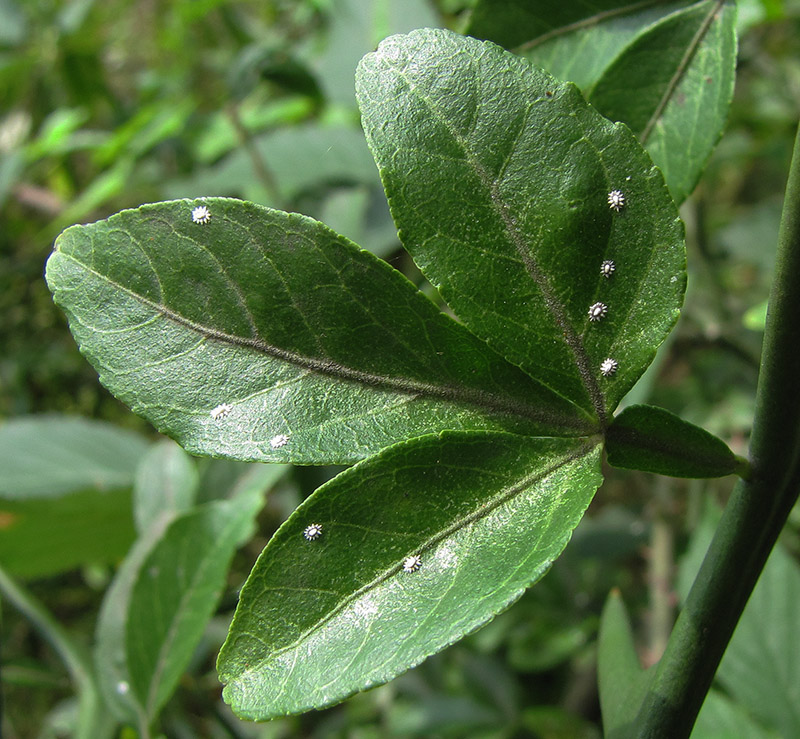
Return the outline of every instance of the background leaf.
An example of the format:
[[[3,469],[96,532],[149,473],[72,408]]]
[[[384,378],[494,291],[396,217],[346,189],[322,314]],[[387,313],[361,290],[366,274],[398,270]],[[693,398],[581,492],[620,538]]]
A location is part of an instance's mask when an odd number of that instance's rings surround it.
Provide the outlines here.
[[[542,37],[557,37],[579,29],[596,26],[611,19],[628,16],[650,10],[655,6],[660,10],[664,5],[673,6],[677,4],[655,0],[647,2],[624,0],[540,0],[534,4],[526,0],[478,0],[471,14],[466,32],[478,38],[490,40],[510,49]]]
[[[203,504],[174,516],[159,518],[136,543],[121,567],[104,600],[97,629],[95,662],[106,699],[119,718],[144,726],[149,725],[173,691],[216,606],[223,589],[228,568],[235,549],[251,536],[255,516],[262,506],[264,493],[287,468],[281,466],[253,467],[240,480],[230,499]]]
[[[231,629],[218,661],[219,676],[226,685],[224,697],[241,717],[258,720],[334,703],[353,693],[388,680],[481,625],[521,595],[525,588],[540,577],[562,550],[601,481],[598,446],[592,440],[527,438],[504,434],[446,433],[398,444],[340,474],[308,498],[272,538],[243,589]],[[417,554],[422,559],[419,572],[403,571],[403,558]],[[322,536],[312,541],[305,540],[303,530],[313,522],[322,525]]]
[[[162,517],[171,517],[193,506],[196,498],[199,482],[198,474],[194,460],[173,442],[165,440],[151,448],[142,460],[137,470],[134,492],[134,513],[137,529],[140,534]]]
[[[231,456],[241,460],[292,461],[309,464],[353,462],[401,439],[444,428],[491,428],[533,433],[574,434],[591,426],[588,416],[557,394],[530,380],[439,310],[397,271],[312,219],[233,200],[209,199],[202,201],[174,201],[122,212],[96,224],[72,227],[60,235],[46,271],[56,301],[64,308],[81,349],[100,372],[100,380],[117,396],[192,453]],[[209,223],[194,223],[191,215],[196,206],[210,210]]]
[[[611,592],[603,609],[598,647],[598,681],[603,720],[604,738],[609,739],[621,739],[629,735],[629,727],[635,719],[648,686],[648,675],[641,665],[636,649],[629,617],[620,593],[616,590]]]
[[[140,435],[103,422],[68,416],[44,415],[18,418],[0,425],[0,467],[3,471],[0,481],[0,497],[7,500],[16,499],[51,498],[86,489],[104,491],[128,487],[132,484],[136,466],[148,447],[148,441]]]
[[[625,122],[638,137],[662,171],[674,200],[679,204],[692,192],[711,152],[719,140],[727,118],[733,94],[736,58],[735,20],[736,8],[733,0],[708,0],[675,13],[641,33],[607,69],[592,88],[585,90],[588,100],[607,118]]]
[[[534,3],[523,0],[479,0],[472,15],[466,32],[470,35],[493,41],[516,52],[560,79],[573,81],[582,89],[586,89],[596,81],[624,48],[647,26],[681,7],[691,4],[691,0],[654,0],[650,2],[626,2],[622,0],[572,1],[544,0]]]
[[[403,245],[461,320],[516,366],[602,419],[639,377],[679,315],[685,283],[685,255],[680,221],[660,174],[627,129],[608,122],[587,105],[573,85],[564,84],[496,46],[442,31],[423,30],[388,39],[362,61],[357,76],[357,90],[368,141],[377,161]],[[623,194],[625,207],[609,208],[609,192]],[[603,276],[600,266],[608,259],[617,269]],[[615,361],[607,377],[600,370],[607,358]],[[588,318],[592,305],[601,309],[599,322]]]
[[[124,555],[135,536],[131,512],[131,490],[136,466],[147,450],[148,442],[144,437],[102,422],[64,416],[49,415],[14,419],[0,425],[0,547],[0,561],[8,573],[19,577],[34,578],[64,572],[84,564],[112,562]]]

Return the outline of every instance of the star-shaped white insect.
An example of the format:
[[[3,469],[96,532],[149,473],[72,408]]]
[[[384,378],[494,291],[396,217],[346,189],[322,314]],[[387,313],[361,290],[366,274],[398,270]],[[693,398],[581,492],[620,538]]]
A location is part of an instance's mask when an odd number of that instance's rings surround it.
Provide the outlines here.
[[[618,212],[625,206],[625,197],[621,190],[613,190],[608,193],[608,199],[607,201],[610,208]]]
[[[602,375],[607,377],[612,376],[617,372],[619,365],[615,359],[611,358],[607,358],[600,364],[600,371]]]
[[[210,411],[212,419],[217,420],[223,419],[228,416],[232,409],[232,406],[226,403],[222,403]]]
[[[403,570],[406,572],[411,573],[415,572],[420,569],[422,564],[422,560],[421,556],[414,554],[406,557],[403,561]]]
[[[205,205],[201,205],[194,208],[191,213],[193,222],[199,224],[207,224],[211,218],[211,214],[209,210]]]
[[[280,448],[284,446],[288,443],[288,436],[285,434],[278,434],[271,438],[269,443],[272,449],[276,449]]]
[[[594,322],[599,321],[607,315],[608,307],[604,303],[598,302],[590,306],[588,313],[589,320]]]

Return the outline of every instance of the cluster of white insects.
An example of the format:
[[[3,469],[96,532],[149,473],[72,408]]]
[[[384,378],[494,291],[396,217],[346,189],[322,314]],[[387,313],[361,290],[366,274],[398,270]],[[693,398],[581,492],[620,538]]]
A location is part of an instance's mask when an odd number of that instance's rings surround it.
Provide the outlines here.
[[[618,213],[625,207],[626,201],[625,194],[621,191],[616,189],[608,192],[607,202],[610,208]],[[608,312],[608,306],[601,302],[596,302],[589,307],[588,312],[588,317],[591,322],[597,322],[605,318]],[[605,377],[613,376],[619,368],[619,364],[617,360],[610,357],[602,361],[600,365],[600,373]],[[617,268],[614,261],[606,259],[600,264],[600,272],[601,276],[607,279],[612,277]]]
[[[600,301],[589,306],[588,315],[590,321],[597,322],[605,318],[608,312],[608,306]],[[622,210],[626,202],[624,194],[619,190],[612,190],[608,195],[607,201],[610,208],[618,213]],[[191,212],[192,222],[199,224],[208,224],[211,218],[210,210],[204,204],[194,208]],[[403,572],[414,573],[422,567],[422,558],[418,553],[404,558],[402,564]],[[301,535],[308,541],[315,541],[323,535],[323,526],[318,523],[312,523],[305,527]],[[617,360],[608,357],[600,365],[600,373],[606,377],[614,376],[619,367]],[[232,405],[223,403],[211,410],[211,417],[215,420],[220,420],[226,418],[232,410]],[[616,270],[616,264],[611,260],[604,260],[600,267],[600,274],[606,278],[610,278]],[[277,434],[269,441],[271,449],[277,449],[286,445],[289,441],[287,434]]]

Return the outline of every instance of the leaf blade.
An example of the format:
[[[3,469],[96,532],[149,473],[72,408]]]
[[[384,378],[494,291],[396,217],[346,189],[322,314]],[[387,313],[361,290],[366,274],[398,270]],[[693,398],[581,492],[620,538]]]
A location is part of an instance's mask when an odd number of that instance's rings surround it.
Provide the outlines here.
[[[592,426],[588,416],[561,396],[531,381],[438,309],[395,270],[312,219],[227,199],[210,198],[203,201],[174,201],[122,212],[103,222],[67,229],[57,241],[47,267],[47,280],[87,358],[99,369],[101,381],[122,400],[191,452],[262,461],[292,461],[310,464],[355,461],[399,440],[444,428],[497,428],[528,433],[575,434]],[[192,222],[194,207],[210,212],[209,223]]]
[[[638,378],[677,319],[685,284],[685,253],[680,220],[659,172],[626,128],[601,119],[582,99],[574,86],[562,83],[496,46],[442,31],[423,30],[385,40],[377,50],[363,59],[356,76],[364,127],[382,176],[402,241],[422,270],[465,324],[506,358],[551,389],[556,389],[602,420]],[[609,357],[619,363],[613,378],[600,378],[600,366]],[[609,208],[607,197],[622,190],[625,208]],[[607,258],[620,269],[610,280],[600,269]],[[604,306],[601,323],[589,318],[589,308]]]
[[[735,4],[726,0],[707,0],[669,15],[642,33],[617,57],[586,95],[603,115],[628,124],[663,172],[671,193],[677,203],[683,202],[693,190],[712,151],[722,134],[733,94],[736,58]]]
[[[224,696],[240,716],[256,720],[335,703],[352,693],[387,680],[478,627],[519,596],[528,585],[543,574],[564,546],[600,482],[598,440],[532,439],[504,434],[449,432],[396,445],[342,473],[307,499],[271,540],[242,591],[239,608],[218,662],[219,677],[226,685]],[[303,529],[314,522],[322,525],[322,535],[315,541],[304,540]],[[404,556],[421,556],[420,571],[403,571]]]

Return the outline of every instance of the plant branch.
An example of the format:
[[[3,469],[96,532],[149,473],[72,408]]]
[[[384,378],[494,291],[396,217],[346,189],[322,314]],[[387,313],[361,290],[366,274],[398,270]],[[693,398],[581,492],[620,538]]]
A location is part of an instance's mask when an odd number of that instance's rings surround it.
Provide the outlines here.
[[[724,514],[633,726],[632,736],[651,739],[688,737],[723,654],[755,584],[800,491],[800,353],[796,350],[800,343],[800,282],[797,277],[800,273],[800,132],[799,128],[787,186],[778,244],[776,269],[769,302],[750,451],[751,469],[749,479],[740,481],[734,489]]]
[[[69,636],[62,627],[35,597],[11,578],[4,570],[0,567],[0,593],[27,619],[34,625],[43,638],[47,640],[63,661],[69,673],[78,697],[79,705],[75,736],[79,739],[95,739],[109,734],[109,721],[102,707],[102,701],[95,681],[90,659],[83,651]]]

